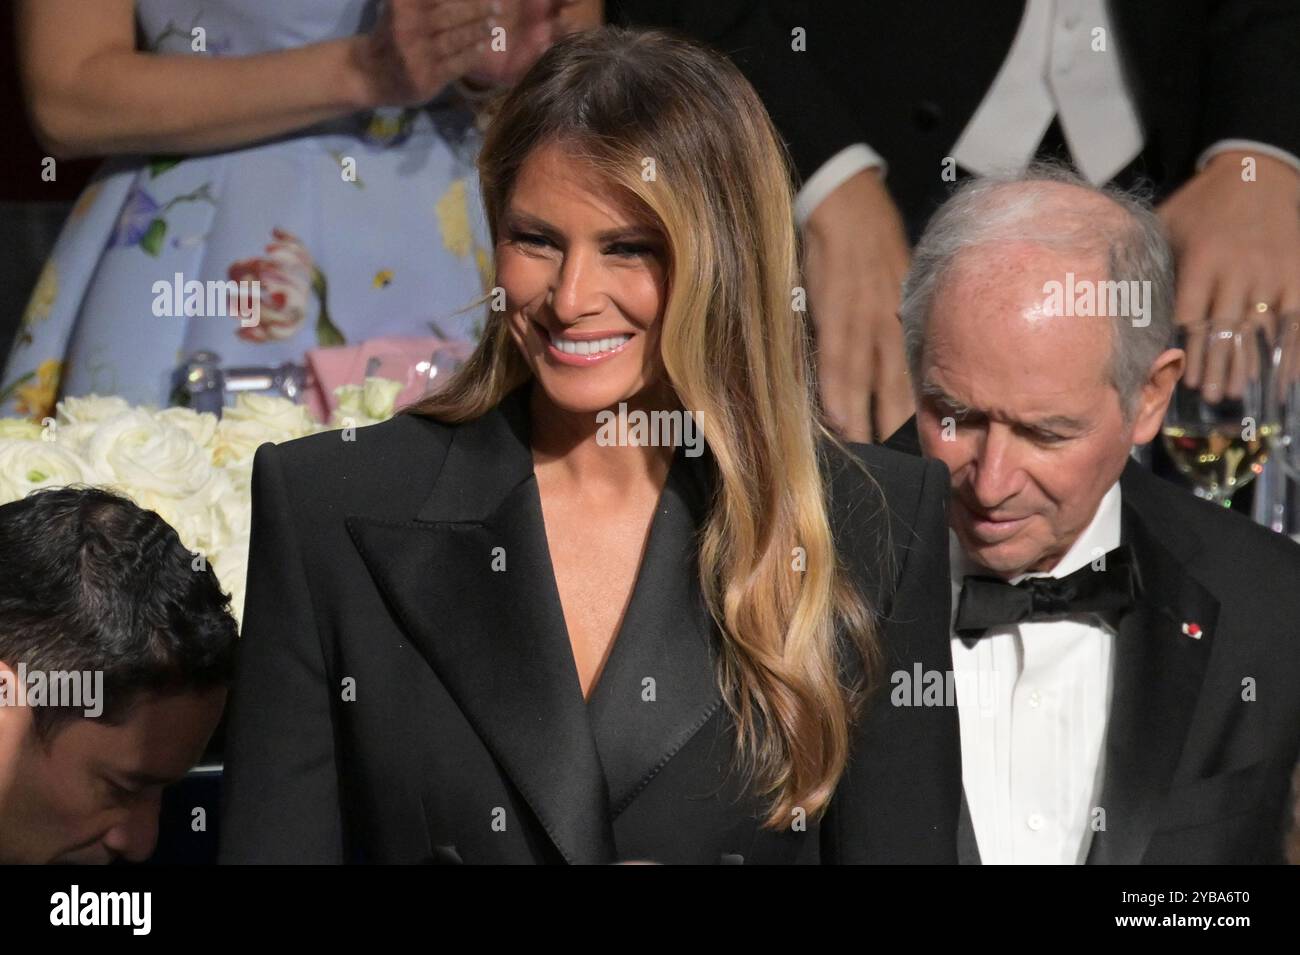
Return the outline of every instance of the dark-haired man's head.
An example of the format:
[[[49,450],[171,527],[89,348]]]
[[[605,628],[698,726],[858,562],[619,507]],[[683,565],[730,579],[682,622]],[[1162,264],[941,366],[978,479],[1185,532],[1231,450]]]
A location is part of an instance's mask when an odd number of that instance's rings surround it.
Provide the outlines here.
[[[212,569],[184,548],[175,532],[159,516],[109,492],[68,487],[40,492],[0,508],[0,771],[0,862],[101,862],[144,859],[154,851],[162,787],[181,778],[198,758],[219,721],[232,671],[237,627]]]

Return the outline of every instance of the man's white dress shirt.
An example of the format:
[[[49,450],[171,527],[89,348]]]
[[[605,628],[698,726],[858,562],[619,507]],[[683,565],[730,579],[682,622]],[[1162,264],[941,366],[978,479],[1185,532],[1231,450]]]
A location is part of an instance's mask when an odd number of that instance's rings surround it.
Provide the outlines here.
[[[991,629],[970,648],[953,633],[952,650],[960,726],[964,788],[981,860],[985,864],[1082,864],[1087,857],[1105,767],[1102,756],[1109,711],[1114,630],[1098,616],[1089,613],[1046,622],[1028,622]],[[1063,577],[1092,563],[1121,544],[1120,489],[1117,481],[1103,497],[1091,522],[1051,572],[1026,574],[1009,579],[1010,584],[1032,576]],[[992,574],[967,558],[955,533],[950,530],[953,622],[965,574]]]

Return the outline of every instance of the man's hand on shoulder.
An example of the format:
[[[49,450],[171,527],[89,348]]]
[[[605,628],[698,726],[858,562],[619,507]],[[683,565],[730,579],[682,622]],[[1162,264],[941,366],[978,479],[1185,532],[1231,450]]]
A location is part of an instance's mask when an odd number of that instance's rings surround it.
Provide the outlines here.
[[[823,405],[831,421],[848,441],[867,442],[888,436],[915,411],[905,368],[902,332],[897,316],[902,284],[909,262],[910,252],[901,217],[876,169],[864,169],[847,179],[816,207],[805,226],[806,278],[817,342],[816,360]]]
[[[1183,327],[1207,319],[1216,326],[1232,325],[1245,317],[1276,332],[1278,315],[1300,313],[1300,171],[1274,157],[1233,150],[1216,154],[1204,168],[1164,202],[1158,211],[1168,230],[1177,261],[1176,322]],[[1199,354],[1190,354],[1186,380],[1190,386],[1201,386],[1212,392],[1225,386],[1224,370],[1205,365]],[[1256,305],[1267,305],[1267,311],[1258,311]]]

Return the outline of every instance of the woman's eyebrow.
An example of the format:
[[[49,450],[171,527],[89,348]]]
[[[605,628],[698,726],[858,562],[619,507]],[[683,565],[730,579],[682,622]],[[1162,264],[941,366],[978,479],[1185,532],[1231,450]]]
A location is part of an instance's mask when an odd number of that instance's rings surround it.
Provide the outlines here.
[[[559,233],[556,229],[544,220],[531,214],[515,210],[509,210],[505,217],[507,223],[514,227],[527,229],[544,234],[550,237],[556,237]]]
[[[606,242],[634,239],[656,241],[662,237],[657,227],[646,224],[633,224],[602,231],[596,235],[597,241]],[[537,232],[551,238],[558,238],[560,234],[556,228],[544,220],[532,214],[516,210],[509,210],[505,217],[507,223],[514,227],[526,229]]]
[[[658,230],[651,226],[633,225],[604,231],[598,234],[597,239],[606,242],[620,240],[635,239],[657,241],[661,236]]]

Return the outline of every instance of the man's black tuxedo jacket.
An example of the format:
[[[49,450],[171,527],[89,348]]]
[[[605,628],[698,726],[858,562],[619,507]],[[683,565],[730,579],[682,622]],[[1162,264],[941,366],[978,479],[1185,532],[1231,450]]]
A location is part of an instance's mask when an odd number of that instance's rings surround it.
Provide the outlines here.
[[[839,553],[865,595],[886,615],[880,629],[886,660],[878,689],[855,736],[852,763],[824,821],[773,832],[756,828],[755,803],[728,771],[735,731],[716,686],[712,658],[719,638],[701,604],[693,541],[707,502],[706,459],[677,454],[652,525],[637,582],[618,638],[589,702],[584,703],[553,577],[529,444],[526,385],[477,421],[453,427],[408,414],[356,432],[353,442],[333,432],[258,450],[253,475],[254,520],[245,615],[229,730],[221,860],[228,862],[602,863],[640,858],[667,863],[953,862],[960,796],[959,727],[953,708],[891,708],[886,675],[893,670],[950,670],[946,533],[947,472],[944,466],[868,445],[853,448],[885,491],[882,504],[859,470],[835,468],[833,509]]]
[[[672,27],[713,45],[736,60],[761,95],[805,180],[844,146],[865,141],[889,162],[888,186],[915,237],[949,187],[941,178],[942,165],[991,85],[1011,47],[1025,8],[1025,0],[684,0],[607,0],[607,19],[618,24]],[[1108,6],[1115,35],[1108,37],[1108,49],[1119,51],[1147,138],[1144,162],[1161,198],[1192,174],[1197,156],[1216,141],[1239,138],[1261,141],[1300,155],[1300,111],[1293,105],[1300,86],[1300,0],[1111,0]],[[806,52],[792,51],[792,29],[806,30]]]
[[[1290,818],[1289,783],[1300,749],[1300,545],[1243,517],[1201,500],[1130,460],[1121,475],[1122,541],[1134,546],[1144,594],[1139,607],[1121,618],[1113,658],[1113,685],[1100,807],[1105,810],[1105,830],[1095,833],[1088,863],[1207,864],[1280,863]],[[921,455],[914,417],[885,443],[889,448]],[[1183,623],[1198,623],[1202,636],[1195,640],[1182,632]]]

